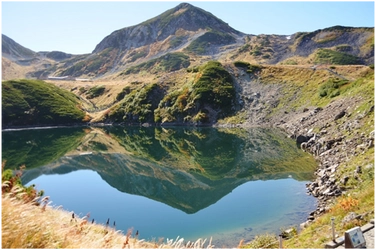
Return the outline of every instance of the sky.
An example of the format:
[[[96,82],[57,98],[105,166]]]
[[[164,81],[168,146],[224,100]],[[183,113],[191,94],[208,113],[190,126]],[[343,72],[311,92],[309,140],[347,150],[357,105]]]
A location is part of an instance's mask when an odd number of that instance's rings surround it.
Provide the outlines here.
[[[73,54],[80,54],[91,53],[101,40],[116,30],[135,25],[161,14],[183,2],[186,2],[209,12],[228,24],[233,28],[244,33],[253,35],[266,34],[291,35],[297,32],[309,32],[337,25],[356,27],[374,27],[374,1],[240,1],[103,1],[1,1],[1,33],[9,37],[19,44],[36,52],[41,51],[60,51]]]

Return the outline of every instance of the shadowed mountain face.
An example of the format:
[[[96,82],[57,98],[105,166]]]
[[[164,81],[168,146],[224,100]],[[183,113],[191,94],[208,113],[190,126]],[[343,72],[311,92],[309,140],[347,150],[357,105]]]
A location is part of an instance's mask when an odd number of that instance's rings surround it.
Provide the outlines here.
[[[36,53],[33,51],[20,45],[10,38],[4,35],[2,35],[2,55],[8,58],[17,59],[28,59],[32,58],[36,56]]]
[[[73,134],[82,134],[80,142],[72,144],[70,148],[64,146],[66,153],[58,159],[50,157],[50,162],[31,169],[27,168],[22,177],[23,183],[28,183],[42,174],[63,174],[82,169],[89,169],[97,172],[108,184],[122,192],[143,196],[159,201],[188,213],[194,213],[215,203],[240,185],[248,181],[276,179],[292,177],[299,180],[311,180],[316,163],[312,158],[296,148],[295,144],[278,131],[266,129],[222,129],[204,128],[199,129],[171,128],[108,127],[100,129],[78,129]],[[13,133],[3,132],[3,136],[9,143],[3,143],[3,159],[7,159],[12,151],[20,145],[27,142],[14,130]],[[41,132],[52,139],[57,130],[33,130],[28,133],[27,141],[36,141],[29,137],[39,137]],[[38,148],[43,155],[51,155],[56,149],[40,144]],[[35,156],[27,158],[29,162],[19,162],[18,164],[26,163],[26,167],[39,157]],[[72,134],[72,130],[63,130],[59,133],[66,133],[67,138]],[[23,154],[28,155],[29,149],[25,149]],[[5,167],[15,168],[14,164]]]

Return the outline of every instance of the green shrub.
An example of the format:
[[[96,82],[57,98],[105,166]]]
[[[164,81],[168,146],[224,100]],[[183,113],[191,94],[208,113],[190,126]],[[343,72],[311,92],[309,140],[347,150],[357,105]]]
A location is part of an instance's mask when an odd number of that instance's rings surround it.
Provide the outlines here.
[[[132,58],[129,60],[132,62],[136,61],[138,59],[146,56],[147,54],[147,52],[145,51],[140,51],[136,52],[132,54]]]
[[[98,71],[98,70],[104,62],[103,61],[101,58],[98,58],[88,63],[86,70],[85,68],[85,72],[91,71],[90,72],[94,71]]]
[[[130,87],[128,86],[127,86],[123,88],[121,92],[117,94],[116,99],[118,101],[122,100],[125,96],[126,95],[130,93],[131,91]]]
[[[79,89],[79,93],[82,94],[87,91],[86,90],[84,87],[80,87]]]
[[[250,50],[248,49],[251,49],[252,47],[250,44],[246,44],[240,48],[239,47],[239,51],[238,49],[239,53],[243,53]]]
[[[315,64],[322,64],[322,63],[326,64],[347,65],[352,65],[361,64],[361,60],[359,58],[352,55],[332,50],[328,49],[318,49],[314,61]]]
[[[181,45],[184,41],[184,38],[186,38],[182,36],[178,36],[170,40],[170,46],[174,48],[175,48]]]
[[[218,61],[211,61],[200,67],[194,68],[196,70],[200,73],[198,78],[190,85],[170,93],[163,98],[155,112],[156,121],[161,122],[170,122],[174,121],[181,122],[200,122],[204,123],[209,122],[209,115],[206,109],[215,110],[218,115],[217,119],[224,117],[232,112],[235,100],[235,89],[231,76]]]
[[[247,72],[248,73],[249,73],[253,74],[258,72],[262,70],[262,66],[258,65],[249,65]]]
[[[254,65],[247,62],[238,61],[234,62],[234,64],[236,67],[242,68],[246,68],[247,69],[247,73],[253,74],[258,72],[262,70],[262,66],[258,65]]]
[[[255,49],[251,51],[250,54],[251,55],[255,56],[259,56],[263,54],[262,53],[260,49]]]
[[[127,95],[125,96],[120,105],[112,109],[107,117],[116,122],[136,123],[149,122],[154,122],[154,112],[163,96],[163,91],[161,87],[157,84],[149,84],[149,85],[141,87],[132,91]]]
[[[187,68],[187,72],[190,73],[192,72],[195,73],[199,72],[199,67],[195,67],[191,68]]]
[[[292,59],[288,59],[282,63],[285,65],[296,65],[299,63],[295,62],[297,61]]]
[[[353,48],[349,45],[345,44],[346,45],[339,45],[335,47],[335,50],[339,52],[345,52],[353,50],[351,49]]]
[[[235,61],[234,64],[236,67],[244,68],[248,68],[250,65],[250,63],[246,62],[239,61]]]
[[[155,59],[153,59],[135,66],[130,67],[120,74],[121,75],[133,74],[137,74],[141,72],[142,71],[148,71],[152,73],[157,73],[161,70],[168,72],[174,71],[178,70],[182,68],[186,68],[190,65],[189,56],[185,55],[186,54],[179,52],[175,52],[177,53],[170,53]]]
[[[331,98],[336,96],[340,95],[340,91],[339,88],[344,85],[348,83],[350,81],[331,78],[328,80],[320,86],[319,91],[319,93],[320,97],[324,97],[327,96]]]
[[[91,99],[99,96],[103,94],[105,90],[105,87],[103,86],[97,86],[90,88],[87,92],[86,98]]]

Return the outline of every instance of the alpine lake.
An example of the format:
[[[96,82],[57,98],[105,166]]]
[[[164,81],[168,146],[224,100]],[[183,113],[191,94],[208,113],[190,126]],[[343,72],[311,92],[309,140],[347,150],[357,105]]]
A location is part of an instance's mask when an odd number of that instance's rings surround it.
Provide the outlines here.
[[[316,199],[306,194],[305,184],[313,180],[313,174],[317,164],[312,156],[298,148],[295,142],[279,130],[264,128],[202,128],[180,127],[135,127],[106,126],[98,127],[51,128],[2,131],[2,161],[6,160],[5,168],[16,169],[25,164],[26,168],[23,172],[22,183],[27,186],[34,184],[37,190],[43,190],[46,196],[50,197],[52,207],[58,207],[82,217],[90,213],[90,220],[105,225],[109,219],[109,225],[126,234],[129,229],[139,232],[138,238],[156,242],[169,239],[183,238],[185,242],[212,238],[212,246],[219,248],[236,247],[241,240],[248,241],[261,234],[270,233],[278,234],[291,227],[299,227],[316,207]]]

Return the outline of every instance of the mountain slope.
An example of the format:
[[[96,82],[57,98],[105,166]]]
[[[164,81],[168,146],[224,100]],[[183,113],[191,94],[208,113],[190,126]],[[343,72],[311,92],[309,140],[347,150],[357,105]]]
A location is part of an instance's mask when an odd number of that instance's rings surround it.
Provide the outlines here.
[[[33,51],[20,45],[10,38],[3,34],[2,35],[2,56],[3,56],[10,59],[28,59],[32,58],[36,56],[36,52]]]
[[[86,75],[94,77],[96,76],[120,71],[126,68],[164,55],[171,52],[180,51],[197,40],[196,44],[185,52],[196,54],[206,55],[219,52],[220,47],[235,43],[245,35],[242,33],[232,28],[227,24],[210,13],[186,3],[183,3],[174,8],[168,10],[160,15],[135,26],[128,27],[115,31],[106,37],[97,45],[92,54],[83,60],[60,72],[60,76],[70,73],[74,76]]]
[[[136,25],[116,30],[103,39],[95,48],[92,53],[84,55],[72,55],[61,52],[34,52],[25,48],[3,35],[3,58],[8,59],[2,65],[3,79],[11,79],[16,76],[22,75],[27,78],[47,79],[48,76],[66,76],[70,77],[113,80],[114,79],[126,81],[130,78],[137,81],[140,73],[150,74],[151,78],[157,78],[175,71],[192,66],[199,66],[211,60],[222,62],[245,61],[254,64],[312,65],[317,64],[354,64],[369,65],[374,63],[374,28],[364,28],[336,26],[310,32],[300,32],[290,35],[247,35],[232,28],[227,24],[210,13],[187,3],[183,3],[153,18]],[[170,58],[177,58],[185,61],[177,67],[165,67]],[[136,68],[131,77],[127,77],[125,73]],[[142,71],[136,69],[142,67]],[[17,72],[26,72],[21,74]]]
[[[163,41],[170,36],[175,36],[179,37],[179,33],[184,33],[184,31],[197,32],[201,30],[215,30],[240,36],[244,34],[232,28],[227,24],[220,20],[210,13],[186,3],[183,3],[174,8],[167,11],[156,17],[134,26],[118,30],[114,32],[102,40],[96,47],[92,53],[98,53],[108,48],[118,48],[122,50],[128,50],[132,48],[137,48],[154,43]]]

